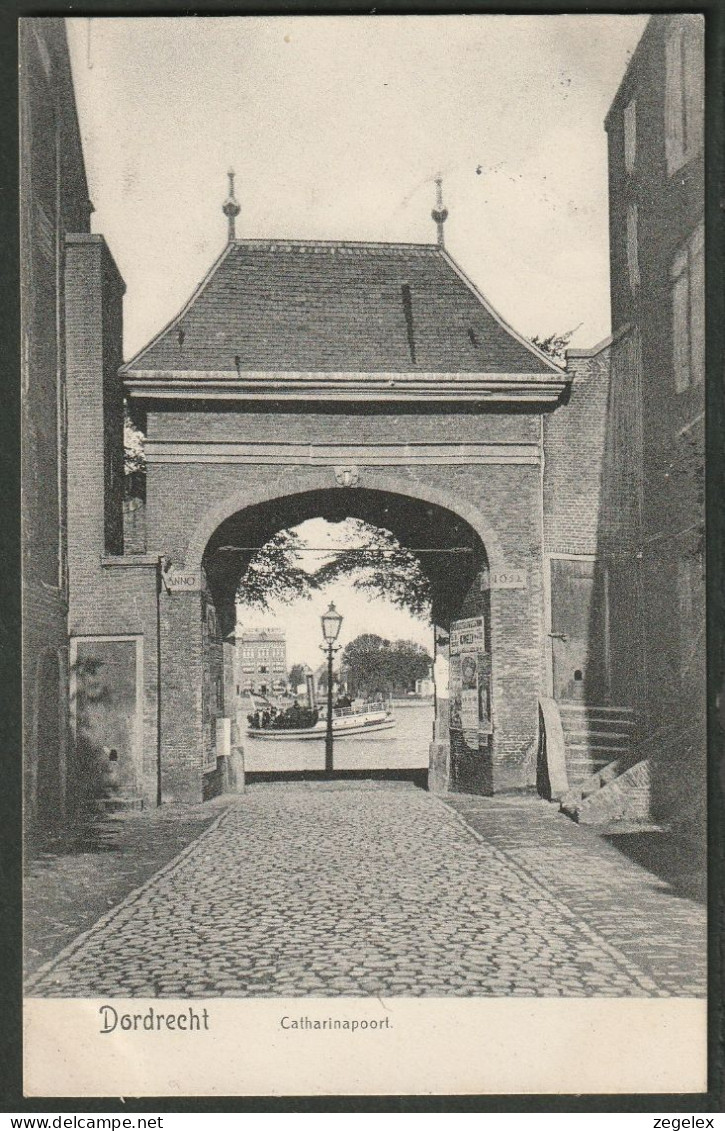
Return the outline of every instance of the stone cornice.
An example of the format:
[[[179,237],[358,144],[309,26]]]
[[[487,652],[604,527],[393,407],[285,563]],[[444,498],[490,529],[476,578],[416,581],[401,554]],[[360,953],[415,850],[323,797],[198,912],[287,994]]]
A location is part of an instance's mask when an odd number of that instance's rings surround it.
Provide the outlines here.
[[[124,374],[126,393],[135,400],[264,401],[411,402],[441,402],[550,403],[558,401],[572,379],[564,371],[543,373],[431,373],[409,372],[376,373],[298,372],[212,372],[135,370],[132,376]]]

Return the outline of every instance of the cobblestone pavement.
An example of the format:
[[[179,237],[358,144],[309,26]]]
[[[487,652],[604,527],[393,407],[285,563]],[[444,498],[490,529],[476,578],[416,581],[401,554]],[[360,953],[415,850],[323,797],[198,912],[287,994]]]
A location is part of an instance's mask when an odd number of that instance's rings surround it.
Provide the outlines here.
[[[658,861],[672,874],[673,840],[657,832],[612,826],[605,833],[577,824],[537,798],[495,799],[459,795],[447,797],[448,804],[461,814],[477,833],[525,870],[535,884],[564,902],[577,918],[584,921],[667,991],[678,996],[705,996],[707,983],[707,918],[704,900],[679,895],[673,885],[632,861],[614,846],[618,843],[662,839],[656,851],[671,858]],[[679,885],[702,895],[705,862],[703,858],[695,875],[679,870]]]
[[[23,877],[24,960],[26,975],[32,972],[74,939],[177,855],[218,817],[221,808],[227,808],[224,798],[196,805],[117,813],[56,838],[49,838],[43,850],[28,856]]]
[[[491,837],[478,836],[452,808],[431,795],[412,788],[362,789],[351,784],[336,790],[255,786],[242,796],[194,843],[29,979],[30,996],[408,996],[412,995],[667,996],[673,993],[565,902]],[[634,906],[651,875],[631,865],[629,899]],[[666,922],[668,900],[663,896],[661,921]]]

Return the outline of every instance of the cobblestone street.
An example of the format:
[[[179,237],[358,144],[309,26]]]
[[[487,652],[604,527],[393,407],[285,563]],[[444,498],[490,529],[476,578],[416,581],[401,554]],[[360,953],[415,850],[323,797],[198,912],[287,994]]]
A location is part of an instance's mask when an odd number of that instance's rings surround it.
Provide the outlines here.
[[[239,798],[195,841],[31,977],[26,991],[32,996],[406,996],[415,995],[660,996],[704,994],[705,909],[693,901],[676,895],[656,877],[536,799],[519,803],[455,797],[450,804],[411,786],[369,788],[350,783],[341,788],[255,785]]]

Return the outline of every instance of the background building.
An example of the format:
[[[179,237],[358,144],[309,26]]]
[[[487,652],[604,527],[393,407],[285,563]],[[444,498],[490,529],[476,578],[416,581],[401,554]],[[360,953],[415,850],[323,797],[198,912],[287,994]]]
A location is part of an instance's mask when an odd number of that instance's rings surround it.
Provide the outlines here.
[[[263,695],[277,694],[287,689],[287,678],[286,639],[283,631],[276,629],[262,629],[254,631],[243,632],[237,635],[237,652],[238,682],[241,692],[249,691]]]
[[[67,233],[89,233],[91,211],[73,90],[64,22],[61,18],[23,19],[19,24],[21,180],[20,235],[22,341],[21,358],[22,397],[21,498],[22,533],[23,719],[25,816],[30,827],[49,830],[62,820],[74,789],[69,740],[68,571],[68,508],[65,273]]]
[[[608,398],[599,538],[600,556],[607,576],[610,668],[615,699],[630,699],[640,718],[639,755],[650,759],[653,811],[660,816],[705,810],[705,742],[704,415],[705,342],[704,243],[704,21],[701,15],[656,15],[651,17],[608,114],[612,336],[611,384]]]

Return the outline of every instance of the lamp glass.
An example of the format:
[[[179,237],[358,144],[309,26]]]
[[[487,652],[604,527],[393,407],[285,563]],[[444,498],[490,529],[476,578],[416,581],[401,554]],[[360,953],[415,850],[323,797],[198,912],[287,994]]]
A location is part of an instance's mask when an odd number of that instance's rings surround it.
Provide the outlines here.
[[[331,603],[328,610],[322,615],[321,620],[323,636],[326,642],[330,644],[334,643],[339,635],[343,618],[336,610],[334,603]]]

